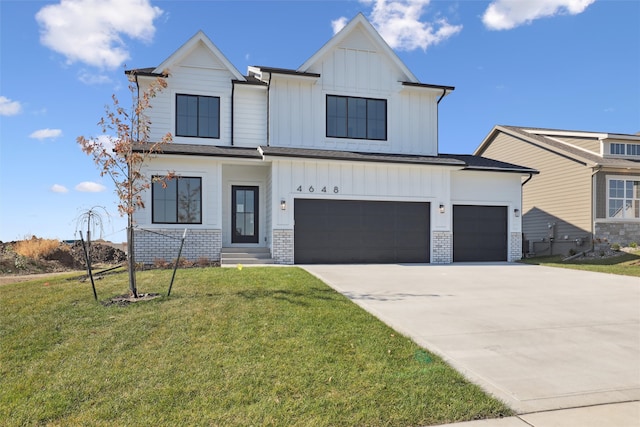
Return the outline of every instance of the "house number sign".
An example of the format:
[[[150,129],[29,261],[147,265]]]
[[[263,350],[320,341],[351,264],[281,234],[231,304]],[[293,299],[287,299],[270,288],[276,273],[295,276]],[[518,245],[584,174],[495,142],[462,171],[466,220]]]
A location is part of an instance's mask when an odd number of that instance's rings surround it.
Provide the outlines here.
[[[308,193],[313,193],[316,191],[315,187],[311,185],[306,189]],[[323,186],[320,190],[320,192],[325,193],[331,191],[331,189],[328,189],[327,186]],[[300,192],[304,192],[305,189],[304,189],[302,185],[301,185],[297,187],[296,191]],[[334,186],[332,190],[332,191],[336,194],[339,193],[339,188],[338,186]]]

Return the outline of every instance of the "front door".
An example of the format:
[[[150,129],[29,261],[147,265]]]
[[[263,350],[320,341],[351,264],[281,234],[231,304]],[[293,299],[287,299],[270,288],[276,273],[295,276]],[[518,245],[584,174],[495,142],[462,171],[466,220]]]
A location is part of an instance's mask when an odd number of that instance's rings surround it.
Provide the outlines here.
[[[257,186],[232,186],[232,243],[258,243],[259,239],[258,216],[258,209],[259,203]]]

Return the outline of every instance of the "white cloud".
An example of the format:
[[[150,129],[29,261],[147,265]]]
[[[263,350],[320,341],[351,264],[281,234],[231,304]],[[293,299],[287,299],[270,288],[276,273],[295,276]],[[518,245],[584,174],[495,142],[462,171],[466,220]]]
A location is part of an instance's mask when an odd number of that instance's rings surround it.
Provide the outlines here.
[[[337,19],[332,21],[331,23],[334,35],[338,33],[348,22],[348,18],[344,17],[341,17]]]
[[[55,184],[50,187],[50,191],[57,193],[67,193],[69,190],[65,187],[61,185],[57,184]]]
[[[559,14],[569,14],[573,15],[581,13],[596,0],[537,0],[533,1],[511,0],[494,0],[487,8],[482,18],[484,25],[491,30],[507,30],[525,24],[529,24],[534,20],[540,18],[553,16]]]
[[[43,129],[35,131],[29,135],[30,138],[39,139],[39,140],[48,139],[54,139],[62,135],[62,131],[59,129],[53,129],[45,128],[47,129]]]
[[[78,61],[97,67],[114,68],[121,66],[130,56],[122,37],[123,35],[147,42],[153,38],[155,31],[153,21],[164,12],[159,8],[151,6],[150,0],[62,0],[59,4],[45,6],[36,13],[36,18],[41,28],[41,43],[66,57],[69,64]]]
[[[390,47],[394,49],[410,51],[417,49],[425,50],[430,46],[437,44],[449,38],[462,30],[462,25],[452,25],[444,18],[439,18],[429,21],[421,20],[426,8],[432,0],[360,0],[361,4],[374,5],[369,18],[371,22]],[[347,22],[342,17],[332,22],[334,32]]]
[[[78,74],[78,77],[81,82],[87,85],[92,85],[107,84],[112,82],[111,78],[106,75],[96,73],[85,70],[81,70]]]
[[[100,184],[94,182],[87,181],[83,182],[82,182],[75,186],[75,190],[77,191],[84,192],[101,192],[106,190],[106,187]]]
[[[10,116],[19,114],[22,110],[21,104],[17,101],[13,101],[3,96],[0,96],[0,116]]]

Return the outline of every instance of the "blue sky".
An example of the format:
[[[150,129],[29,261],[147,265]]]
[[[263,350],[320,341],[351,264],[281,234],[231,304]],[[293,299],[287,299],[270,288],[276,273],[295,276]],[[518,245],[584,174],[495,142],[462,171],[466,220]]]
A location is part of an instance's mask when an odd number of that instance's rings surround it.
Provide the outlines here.
[[[188,1],[118,0],[12,1],[0,0],[0,240],[9,241],[30,236],[65,239],[77,237],[78,216],[97,205],[106,208],[103,238],[124,242],[126,221],[118,215],[112,182],[102,176],[76,143],[76,136],[97,136],[100,132],[97,124],[114,93],[125,103],[130,99],[123,69],[156,66],[201,29],[243,74],[249,65],[296,68],[327,42],[344,21],[362,11],[422,83],[456,86],[455,92],[440,103],[439,144],[441,153],[472,153],[495,124],[500,124],[633,134],[640,131],[640,1],[616,0],[372,1]]]

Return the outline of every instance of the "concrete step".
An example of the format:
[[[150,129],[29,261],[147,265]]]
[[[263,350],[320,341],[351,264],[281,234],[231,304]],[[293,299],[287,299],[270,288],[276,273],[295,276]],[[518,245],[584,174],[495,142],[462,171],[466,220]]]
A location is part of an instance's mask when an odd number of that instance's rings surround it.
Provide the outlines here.
[[[221,266],[235,266],[239,264],[247,265],[266,264],[273,264],[275,261],[271,258],[271,254],[269,248],[259,247],[235,247],[231,248],[222,248],[221,255]]]
[[[222,253],[270,253],[270,252],[269,248],[265,247],[223,247],[221,250]]]

